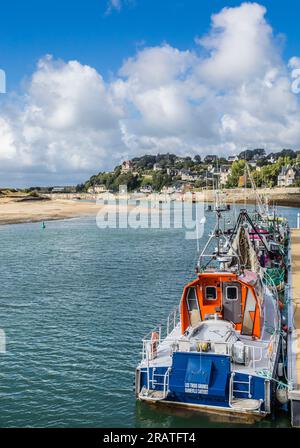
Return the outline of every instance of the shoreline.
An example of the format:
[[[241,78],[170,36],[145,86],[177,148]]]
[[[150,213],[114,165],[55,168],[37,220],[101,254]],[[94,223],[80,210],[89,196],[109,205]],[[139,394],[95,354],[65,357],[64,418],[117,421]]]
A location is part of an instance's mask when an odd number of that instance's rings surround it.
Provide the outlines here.
[[[12,195],[0,197],[0,225],[28,223],[69,219],[87,216],[94,216],[114,210],[115,205],[99,205],[94,201],[98,198],[104,198],[100,195],[96,196],[84,193],[78,194],[67,194],[45,195],[39,198],[29,198],[25,195]],[[262,197],[268,197],[270,205],[276,204],[276,205],[296,208],[300,208],[300,188],[275,189],[271,189],[257,190]],[[245,202],[252,205],[256,202],[255,197],[255,192],[250,189],[234,189],[230,190],[223,190],[225,203],[241,205]],[[171,196],[164,194],[156,194],[144,195],[138,194],[129,194],[128,199],[135,201],[144,201],[149,203],[151,200],[164,202]],[[197,201],[207,203],[214,203],[214,193],[211,189],[207,191],[198,192]],[[172,200],[191,202],[193,197],[184,194],[176,193],[171,195]],[[140,206],[140,213],[146,213],[149,211],[148,205]],[[119,212],[126,211],[126,206],[121,204],[117,206]],[[125,198],[115,193],[113,196],[116,200],[121,200]],[[127,209],[129,212],[136,206],[133,204],[128,204]],[[156,209],[151,209],[151,212]]]
[[[257,188],[257,191],[262,198],[268,198],[269,204],[274,205],[293,207],[300,207],[300,187],[275,187],[273,188]],[[224,201],[229,204],[243,204],[245,201],[249,204],[254,204],[256,201],[256,192],[251,188],[236,188],[234,189],[223,189]],[[133,200],[155,201],[162,200],[163,202],[168,198],[177,201],[191,201],[192,197],[191,193],[152,193],[148,194],[138,193],[129,193],[128,197]],[[47,197],[54,199],[59,199],[63,198],[69,200],[71,199],[76,200],[95,200],[98,198],[105,197],[106,193],[98,194],[79,193],[71,194],[48,194]],[[203,190],[194,193],[198,195],[198,200],[201,202],[215,203],[215,192],[212,190]],[[116,199],[123,199],[123,197],[117,193],[110,193]]]
[[[70,199],[54,199],[48,200],[40,199],[20,201],[19,198],[0,198],[0,225],[18,224],[43,222],[77,218],[84,217],[100,215],[102,216],[109,211],[113,212],[115,208],[114,205],[100,205],[93,202],[83,202]],[[119,212],[131,211],[134,207],[132,204],[127,207],[121,205],[118,209]],[[148,208],[146,207],[141,207],[141,213],[148,213]]]

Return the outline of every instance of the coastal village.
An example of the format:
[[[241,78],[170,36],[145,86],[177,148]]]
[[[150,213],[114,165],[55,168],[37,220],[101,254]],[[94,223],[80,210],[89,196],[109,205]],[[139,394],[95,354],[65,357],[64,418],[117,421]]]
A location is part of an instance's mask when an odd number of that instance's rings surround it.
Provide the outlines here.
[[[95,195],[107,192],[115,193],[119,191],[120,186],[126,185],[129,192],[136,192],[144,194],[158,193],[169,194],[208,190],[213,190],[217,188],[232,189],[251,187],[249,178],[246,174],[246,162],[251,172],[254,182],[258,188],[271,188],[300,187],[300,152],[289,149],[284,149],[275,153],[268,153],[263,149],[244,150],[236,155],[231,155],[225,158],[214,155],[201,156],[201,155],[183,157],[168,153],[155,155],[146,155],[128,160],[124,160],[122,164],[116,166],[113,171],[100,172],[92,176],[85,182],[79,185],[57,186],[33,186],[25,190],[29,193],[35,192],[41,194],[86,194]]]
[[[250,181],[245,173],[245,167],[247,162],[257,187],[267,188],[280,187],[300,187],[300,152],[287,149],[267,155],[264,149],[242,151],[239,155],[231,155],[226,158],[215,155],[207,155],[202,158],[199,154],[194,157],[181,157],[171,154],[147,155],[123,161],[122,165],[116,167],[113,172],[101,172],[93,176],[85,183],[76,187],[76,191],[84,191],[91,194],[98,194],[109,191],[114,192],[118,191],[120,185],[127,185],[128,190],[148,194],[155,192],[170,194],[175,193],[183,193],[189,191],[200,191],[204,189],[227,188],[239,188],[250,187]]]
[[[76,185],[34,186],[24,189],[13,189],[15,193],[22,192],[30,194],[44,194],[48,195],[73,194],[95,195],[108,192],[115,193],[119,192],[120,186],[126,185],[128,192],[134,192],[144,194],[158,193],[167,194],[193,192],[206,190],[251,188],[250,180],[246,173],[246,163],[257,188],[280,188],[293,187],[300,188],[300,151],[285,149],[275,153],[266,154],[264,149],[245,150],[237,155],[231,155],[226,158],[215,155],[184,157],[169,153],[154,155],[146,155],[129,160],[125,160],[112,171],[100,172],[90,177],[86,182]],[[0,196],[12,191],[12,189],[0,186]]]
[[[228,204],[255,203],[255,191],[251,187],[251,178],[255,182],[261,196],[271,203],[288,206],[298,206],[300,199],[300,152],[287,149],[267,155],[264,149],[246,150],[226,158],[213,155],[186,157],[169,154],[147,155],[126,160],[112,171],[99,173],[92,176],[86,182],[79,185],[59,186],[34,186],[22,190],[4,188],[0,189],[0,200],[1,212],[0,223],[4,224],[69,218],[84,215],[94,215],[99,212],[96,199],[107,192],[118,195],[125,185],[132,199],[144,197],[148,200],[157,200],[166,201],[168,196],[171,200],[185,201],[196,200],[194,193],[200,192],[199,201],[214,202],[216,189],[223,189]]]

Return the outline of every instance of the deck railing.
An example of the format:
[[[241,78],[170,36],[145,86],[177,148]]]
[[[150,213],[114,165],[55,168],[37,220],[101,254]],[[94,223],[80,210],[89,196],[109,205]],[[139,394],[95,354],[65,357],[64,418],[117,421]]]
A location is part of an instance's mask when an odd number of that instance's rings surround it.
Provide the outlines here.
[[[157,357],[158,353],[161,349],[162,342],[164,342],[164,350],[166,350],[166,355],[170,355],[175,351],[195,351],[195,339],[192,342],[183,340],[171,335],[174,330],[180,323],[180,317],[179,308],[175,307],[169,315],[164,323],[158,325],[142,339],[142,360],[148,363]],[[276,286],[272,283],[272,279],[269,280],[271,284],[267,285],[263,284],[264,294],[268,288],[274,296],[273,306],[274,308],[274,333],[271,337],[270,342],[261,346],[244,344],[246,349],[251,353],[249,365],[256,369],[258,363],[260,363],[264,358],[267,362],[268,371],[272,371],[276,354],[276,350],[274,350],[278,343],[279,320],[278,294]],[[232,354],[232,342],[222,342],[223,347],[226,344],[225,354],[230,355],[233,363],[235,364]],[[197,351],[201,352],[205,352],[201,347],[203,343],[208,341],[198,341],[198,346]],[[213,343],[217,346],[219,343]]]
[[[169,335],[170,336],[163,340],[164,344],[157,344],[153,351],[154,343],[153,339],[143,339],[142,354],[142,361],[146,362],[147,365],[154,360],[160,355],[171,356],[173,352],[190,352],[207,353],[224,354],[230,356],[233,365],[240,365],[234,360],[233,349],[234,343],[230,342],[212,343],[212,349],[208,350],[203,348],[208,341],[189,341],[176,338]],[[274,351],[269,349],[275,341],[273,338],[277,335],[273,335],[270,343],[266,343],[263,345],[254,345],[244,344],[245,351],[250,353],[247,365],[253,368],[254,370],[259,367],[259,363],[265,359],[267,365],[267,369],[271,372],[275,355]],[[218,346],[223,345],[222,353],[218,350]]]
[[[157,338],[158,345],[169,336],[179,323],[180,321],[180,317],[179,308],[175,307],[171,312],[167,318],[165,322],[160,324],[155,327],[142,339],[143,343],[145,342],[143,341],[153,342],[153,336],[155,333],[158,337]]]

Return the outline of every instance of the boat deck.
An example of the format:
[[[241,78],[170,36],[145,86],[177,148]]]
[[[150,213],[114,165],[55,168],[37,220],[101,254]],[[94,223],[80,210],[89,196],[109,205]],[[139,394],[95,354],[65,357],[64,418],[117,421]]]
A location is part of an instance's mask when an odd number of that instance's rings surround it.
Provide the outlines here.
[[[292,297],[294,308],[293,320],[294,326],[297,331],[296,348],[295,377],[297,388],[300,389],[300,324],[300,229],[293,229],[291,233],[291,240],[292,244],[291,246],[292,268]]]
[[[290,262],[291,266],[289,283],[290,289],[287,296],[289,300],[288,319],[288,325],[290,330],[289,334],[288,355],[288,374],[290,385],[289,397],[292,402],[292,422],[293,426],[300,426],[300,229],[291,229],[291,241]]]
[[[237,364],[232,361],[232,368],[237,372],[254,375],[258,372],[269,367],[269,361],[266,355],[268,348],[268,341],[254,341],[249,337],[239,335],[239,339],[247,345],[256,349],[253,353],[256,360],[253,364],[253,361],[248,365]],[[182,336],[180,330],[180,324],[178,324],[170,334],[169,337],[162,341],[158,348],[156,357],[149,362],[149,367],[170,367],[172,364],[172,348],[173,344],[181,340]],[[145,358],[140,365],[141,369],[147,367],[147,362]],[[261,355],[256,351],[262,349]]]

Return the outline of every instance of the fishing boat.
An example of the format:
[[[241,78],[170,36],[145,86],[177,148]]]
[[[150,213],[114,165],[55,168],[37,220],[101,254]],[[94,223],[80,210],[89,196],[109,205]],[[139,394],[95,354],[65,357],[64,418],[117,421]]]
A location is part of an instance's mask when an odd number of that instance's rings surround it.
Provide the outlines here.
[[[261,245],[265,248],[267,256],[271,254],[270,223],[260,215],[260,225],[257,220],[253,223],[245,212],[240,215],[233,230],[229,232],[221,229],[222,210],[216,208],[216,225],[198,259],[196,277],[184,287],[179,306],[171,313],[165,325],[160,325],[144,338],[142,344],[142,358],[136,369],[135,388],[137,398],[145,402],[198,409],[206,412],[227,413],[237,416],[249,416],[261,418],[269,414],[273,411],[279,393],[285,386],[283,377],[284,351],[282,323],[278,290],[272,281],[268,281],[267,267],[261,256]],[[266,234],[262,232],[262,222],[267,226]]]

